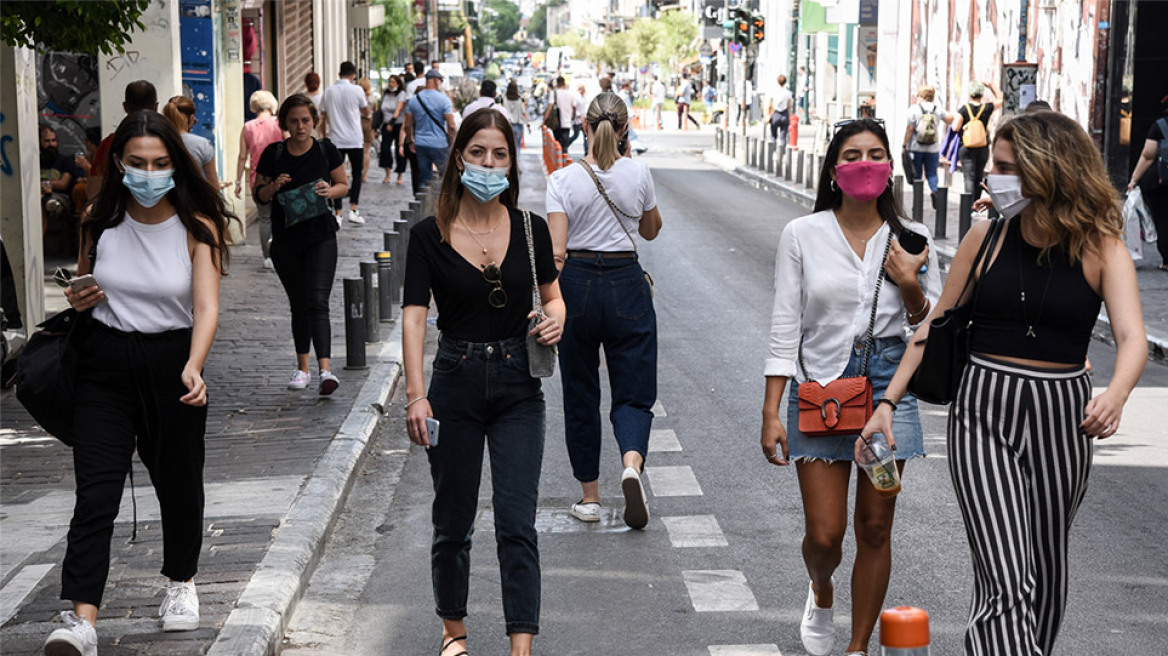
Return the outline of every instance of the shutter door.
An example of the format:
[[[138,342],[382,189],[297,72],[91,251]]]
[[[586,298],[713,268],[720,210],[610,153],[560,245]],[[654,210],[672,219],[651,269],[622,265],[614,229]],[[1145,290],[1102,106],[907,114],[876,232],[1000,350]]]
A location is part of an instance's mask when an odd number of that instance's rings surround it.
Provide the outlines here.
[[[313,70],[313,13],[311,0],[285,0],[275,4],[282,10],[278,17],[281,32],[280,51],[279,97],[284,98],[294,93],[304,93],[304,77]]]

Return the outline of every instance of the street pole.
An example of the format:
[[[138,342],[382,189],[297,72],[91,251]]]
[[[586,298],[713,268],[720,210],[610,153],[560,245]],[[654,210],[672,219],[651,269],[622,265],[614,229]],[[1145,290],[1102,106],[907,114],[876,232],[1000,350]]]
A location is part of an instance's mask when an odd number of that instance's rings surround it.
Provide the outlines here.
[[[733,41],[723,38],[725,51],[726,79],[726,110],[724,118],[724,125],[728,131],[730,109],[733,96],[733,60],[731,48]],[[723,19],[725,21],[730,20],[730,0],[725,0]],[[723,35],[725,38],[725,31]]]

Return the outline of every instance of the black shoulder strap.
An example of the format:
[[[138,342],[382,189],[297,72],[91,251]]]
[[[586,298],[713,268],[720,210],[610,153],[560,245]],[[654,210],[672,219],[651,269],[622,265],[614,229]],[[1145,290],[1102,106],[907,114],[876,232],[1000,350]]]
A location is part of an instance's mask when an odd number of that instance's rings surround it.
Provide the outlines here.
[[[445,131],[446,127],[443,122],[436,118],[432,111],[422,99],[420,92],[416,97],[416,98],[429,118],[440,128],[438,129]]]
[[[971,307],[976,307],[977,299],[980,292],[981,280],[987,271],[998,239],[1004,229],[1007,219],[999,218],[993,220],[985,238],[982,243],[971,267],[961,294],[958,298],[958,303],[971,285],[974,284],[974,295]],[[980,263],[981,269],[975,281],[973,273]]]

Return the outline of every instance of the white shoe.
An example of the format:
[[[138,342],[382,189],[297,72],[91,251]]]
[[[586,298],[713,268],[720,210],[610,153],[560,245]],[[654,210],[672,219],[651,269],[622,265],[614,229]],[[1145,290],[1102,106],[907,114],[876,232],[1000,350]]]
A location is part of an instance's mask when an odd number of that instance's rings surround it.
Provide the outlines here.
[[[834,643],[834,631],[833,616],[834,612],[832,608],[820,608],[816,605],[814,591],[809,582],[809,591],[801,624],[801,638],[805,649],[810,656],[826,656],[830,653]]]
[[[331,395],[339,386],[339,379],[329,371],[323,371],[320,373],[319,394],[323,396]]]
[[[269,258],[263,258],[263,268],[267,270],[274,270],[274,265],[272,260],[269,256]]]
[[[194,582],[185,582],[170,581],[167,586],[166,596],[159,609],[163,632],[192,631],[198,629],[200,620],[199,609],[199,601]]]
[[[360,215],[359,211],[355,209],[351,209],[348,214],[348,220],[353,223],[358,224],[365,224],[366,220]]]
[[[97,638],[94,626],[84,619],[79,617],[72,611],[65,611],[60,614],[61,619],[67,626],[53,631],[48,638],[44,646],[45,656],[97,656]]]
[[[634,529],[643,529],[649,521],[649,512],[644,488],[637,470],[631,467],[627,467],[622,474],[621,485],[625,500],[625,506],[623,514],[625,524]]]
[[[288,389],[299,390],[306,389],[310,380],[310,375],[306,372],[297,369],[287,385]]]
[[[335,215],[335,216],[338,227],[340,230],[343,226],[343,219],[342,215],[339,214]]]
[[[600,504],[595,502],[581,502],[572,504],[571,511],[571,515],[582,522],[599,522],[601,518],[600,511]]]

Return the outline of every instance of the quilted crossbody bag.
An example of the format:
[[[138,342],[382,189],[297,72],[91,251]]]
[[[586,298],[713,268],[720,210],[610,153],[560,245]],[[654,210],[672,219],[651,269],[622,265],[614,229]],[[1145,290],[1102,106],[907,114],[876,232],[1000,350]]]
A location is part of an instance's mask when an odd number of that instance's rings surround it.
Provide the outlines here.
[[[799,351],[799,364],[807,381],[799,385],[797,393],[799,406],[798,423],[800,432],[810,437],[821,437],[859,434],[873,413],[873,388],[868,373],[879,295],[885,275],[883,265],[888,255],[892,237],[891,232],[880,264],[880,271],[876,283],[869,324],[863,342],[861,371],[859,376],[836,379],[825,386],[811,379],[804,363],[801,343]]]
[[[526,338],[526,345],[528,358],[529,374],[533,377],[543,378],[553,376],[557,354],[557,347],[540,344],[535,336],[528,334]],[[523,214],[527,246],[532,275],[532,307],[537,315],[530,320],[529,331],[533,329],[546,318],[539,290],[538,277],[536,266],[530,212],[525,210]]]

